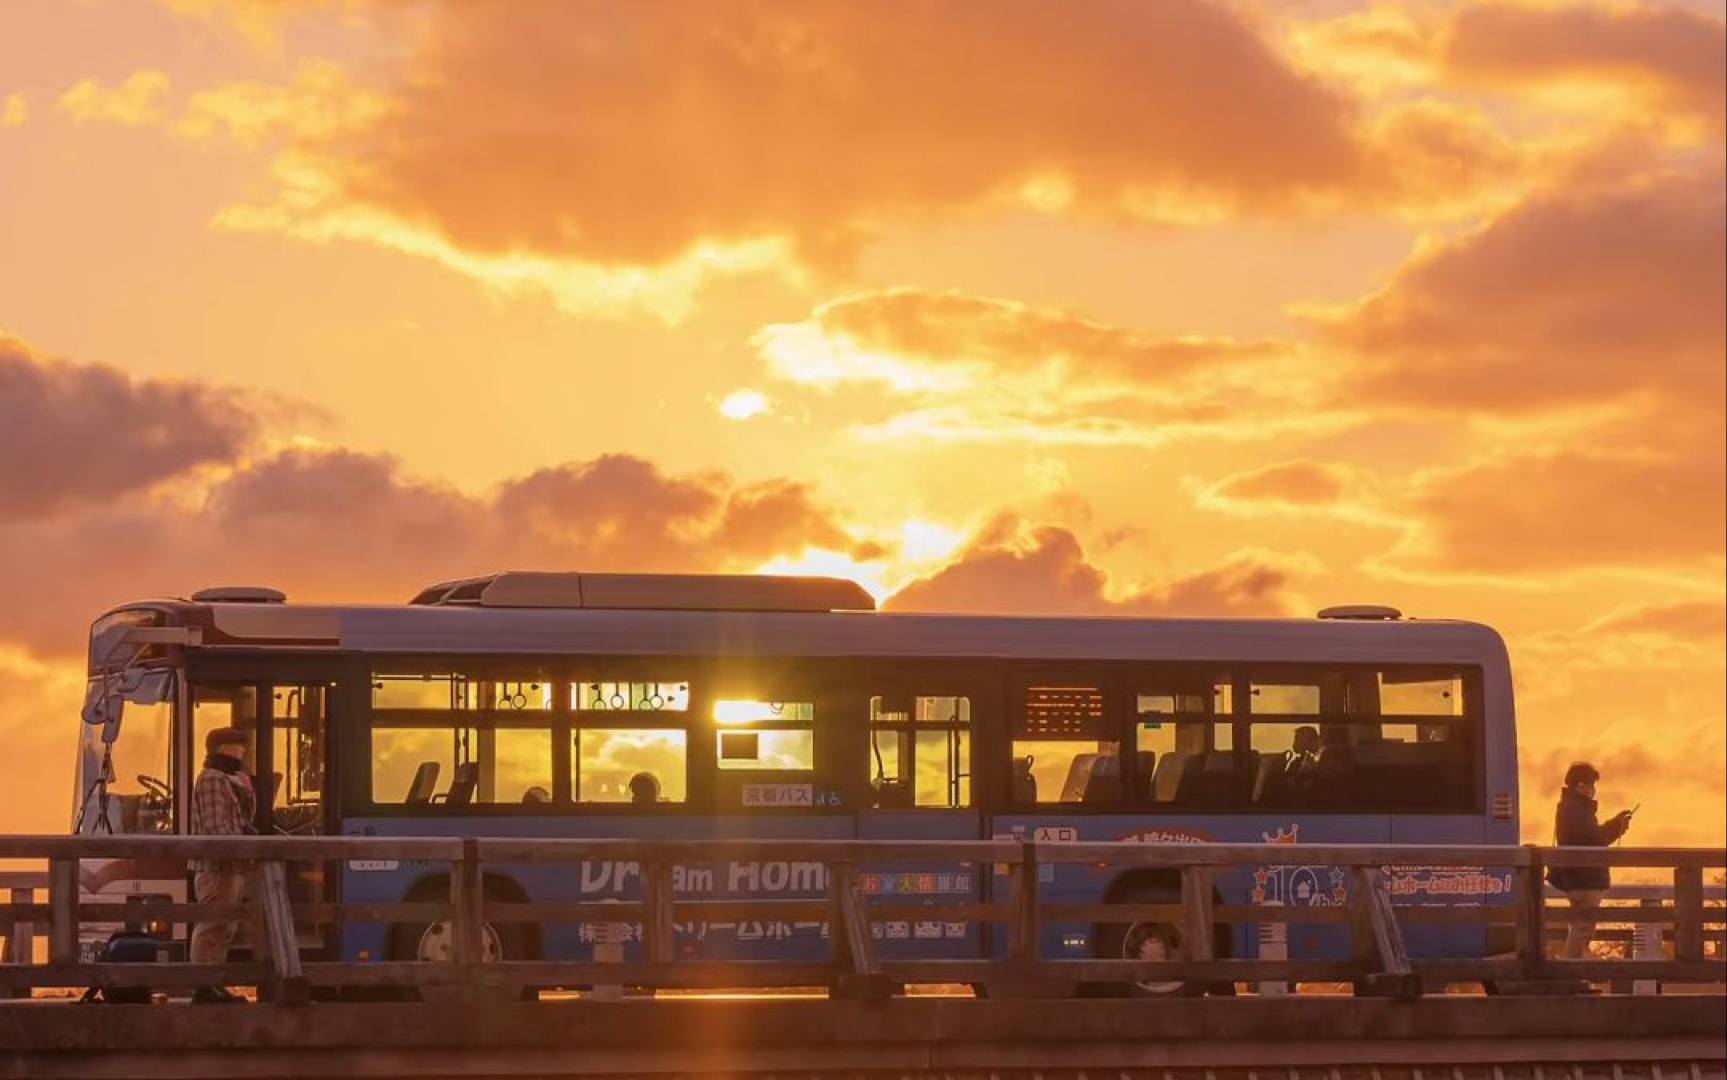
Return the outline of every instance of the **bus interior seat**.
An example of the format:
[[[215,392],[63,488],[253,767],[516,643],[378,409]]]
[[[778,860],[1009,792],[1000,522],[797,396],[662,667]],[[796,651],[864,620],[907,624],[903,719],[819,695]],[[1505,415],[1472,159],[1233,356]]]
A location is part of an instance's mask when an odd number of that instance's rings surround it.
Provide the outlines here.
[[[1010,796],[1013,803],[1026,806],[1035,805],[1038,800],[1036,776],[1031,771],[1031,759],[1027,757],[1016,757],[1013,764],[1013,774],[1011,780]]]
[[[456,766],[449,791],[445,795],[444,804],[451,806],[466,806],[472,803],[479,780],[479,765],[475,762],[464,762]]]
[[[1120,801],[1122,793],[1121,760],[1119,754],[1099,754],[1090,766],[1081,802],[1089,804],[1112,804]]]
[[[1282,753],[1261,754],[1256,770],[1252,796],[1253,802],[1278,801],[1284,798],[1289,786],[1286,776],[1287,759]]]
[[[1099,755],[1093,752],[1083,752],[1075,755],[1072,760],[1058,800],[1063,803],[1076,803],[1082,801],[1088,784],[1091,771]]]
[[[1358,789],[1360,798],[1391,806],[1415,805],[1442,798],[1449,782],[1466,771],[1459,768],[1451,756],[1442,749],[1450,744],[1426,744],[1386,740],[1356,747],[1352,786]]]
[[[1178,794],[1178,801],[1217,805],[1229,805],[1241,801],[1248,793],[1257,768],[1258,753],[1251,751],[1247,770],[1240,769],[1234,752],[1229,750],[1212,750],[1199,757],[1199,766],[1187,771]]]
[[[425,805],[432,801],[441,767],[438,761],[425,761],[419,765],[411,782],[405,801],[409,805]]]
[[[1198,757],[1187,751],[1171,751],[1163,754],[1157,763],[1153,779],[1152,794],[1155,802],[1165,803],[1178,801],[1186,784],[1188,775],[1195,771],[1200,762]]]
[[[1157,755],[1155,751],[1141,750],[1136,752],[1137,785],[1141,800],[1150,801],[1153,797],[1153,784]]]

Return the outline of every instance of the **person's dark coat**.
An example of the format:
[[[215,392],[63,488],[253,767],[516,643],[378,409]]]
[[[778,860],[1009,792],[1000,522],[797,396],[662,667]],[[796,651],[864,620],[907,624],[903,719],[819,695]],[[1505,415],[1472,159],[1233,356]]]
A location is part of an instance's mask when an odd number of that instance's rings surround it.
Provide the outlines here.
[[[1557,846],[1607,847],[1625,832],[1626,823],[1617,817],[1604,824],[1598,821],[1598,802],[1565,788],[1562,792],[1556,811],[1555,826],[1555,842]],[[1606,889],[1610,886],[1610,873],[1606,867],[1569,867],[1557,866],[1549,868],[1548,879],[1557,888],[1563,891]]]

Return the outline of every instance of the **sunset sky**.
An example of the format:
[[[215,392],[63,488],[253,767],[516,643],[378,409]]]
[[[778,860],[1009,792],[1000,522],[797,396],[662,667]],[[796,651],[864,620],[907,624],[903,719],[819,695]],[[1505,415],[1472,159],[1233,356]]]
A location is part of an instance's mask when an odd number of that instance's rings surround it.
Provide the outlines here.
[[[1416,616],[1484,621],[1506,634],[1518,680],[1526,840],[1548,841],[1559,774],[1574,757],[1598,763],[1608,811],[1640,801],[1636,842],[1721,845],[1727,837],[1727,433],[1724,429],[1727,83],[1723,0],[1618,2],[1271,0],[0,0],[0,831],[65,831],[87,623],[112,603],[224,583],[274,584],[298,600],[403,601],[428,582],[504,568],[835,572],[856,577],[890,607],[1007,612],[1305,616],[1330,603],[1385,603]]]

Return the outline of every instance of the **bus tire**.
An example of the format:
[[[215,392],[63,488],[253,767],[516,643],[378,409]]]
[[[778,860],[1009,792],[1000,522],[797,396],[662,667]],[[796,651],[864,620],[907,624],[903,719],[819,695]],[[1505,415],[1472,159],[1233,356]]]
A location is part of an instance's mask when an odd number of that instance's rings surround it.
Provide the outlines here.
[[[1166,922],[1095,923],[1093,935],[1093,956],[1098,959],[1137,959],[1186,958],[1182,928]],[[1190,981],[1090,983],[1082,987],[1082,997],[1183,998],[1204,996],[1208,988],[1205,983]],[[1149,904],[1180,903],[1179,893],[1156,887],[1140,887],[1131,889],[1116,899],[1125,904]]]
[[[433,923],[395,923],[390,926],[387,945],[387,956],[391,961],[437,963],[453,960],[453,922],[442,921]],[[521,924],[498,924],[482,923],[483,958],[489,961],[533,960],[535,953]],[[410,987],[403,987],[405,999],[428,1001],[457,1000],[462,994],[457,988],[440,986]],[[410,902],[448,896],[447,880],[435,879],[416,886],[406,898]],[[527,986],[519,990],[487,988],[487,995],[503,1000],[535,1000],[538,990]],[[487,896],[492,897],[495,891],[488,882]]]

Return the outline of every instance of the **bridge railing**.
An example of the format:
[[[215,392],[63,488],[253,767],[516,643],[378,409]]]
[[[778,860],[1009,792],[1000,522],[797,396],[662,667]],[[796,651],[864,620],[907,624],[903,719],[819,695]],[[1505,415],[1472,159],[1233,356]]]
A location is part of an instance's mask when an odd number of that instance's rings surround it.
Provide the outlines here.
[[[0,836],[0,859],[47,860],[46,898],[15,885],[0,906],[0,932],[11,939],[0,964],[0,991],[35,987],[257,985],[280,1000],[302,1000],[311,987],[411,987],[423,993],[514,993],[524,987],[615,986],[670,988],[825,986],[845,994],[880,995],[900,983],[973,983],[1010,995],[1065,993],[1082,984],[1214,986],[1239,982],[1350,982],[1358,993],[1417,994],[1423,984],[1572,979],[1727,982],[1721,946],[1725,912],[1704,877],[1727,866],[1724,849],[1491,847],[1487,846],[774,840],[608,840],[513,838]],[[254,960],[219,964],[115,964],[79,954],[84,924],[182,924],[220,920],[249,921]],[[242,860],[251,874],[250,900],[242,905],[86,896],[79,876],[85,860],[126,860],[171,877],[192,858]],[[679,926],[709,920],[822,924],[829,955],[813,960],[698,960],[678,957]],[[290,902],[288,866],[312,863],[329,876],[344,862],[415,862],[441,883],[439,894],[392,903]],[[303,960],[296,930],[345,923],[448,926],[449,962]],[[492,884],[514,866],[537,864],[632,866],[640,874],[638,894],[620,899],[523,901],[502,895]],[[1543,876],[1550,865],[1637,868],[1671,880],[1671,900],[1577,911],[1548,899]],[[628,927],[640,949],[566,961],[488,955],[498,927],[561,923]],[[1166,926],[1184,946],[1173,959],[1058,958],[1041,955],[1039,944],[1049,927],[1117,928],[1136,923]],[[679,873],[717,865],[771,862],[811,867],[803,897],[702,899],[673,888]],[[967,924],[1001,936],[1001,954],[987,959],[902,959],[880,955],[878,925],[896,921]],[[1225,956],[1219,926],[1279,927],[1294,923],[1347,926],[1350,949],[1334,959]],[[1341,882],[1325,904],[1224,903],[1214,883],[1219,874],[1240,871],[1271,874],[1296,865]],[[1661,927],[1659,956],[1565,960],[1550,956],[1549,931],[1576,922]],[[867,877],[909,868],[981,875],[992,882],[981,901],[941,902],[870,894]],[[1516,942],[1508,954],[1458,959],[1411,957],[1404,930],[1435,925],[1501,927]],[[1040,895],[1041,868],[1061,864],[1095,868],[1100,883],[1129,875],[1146,886],[1118,903],[1060,903]],[[1432,881],[1473,881],[1469,903],[1398,903],[1413,875]],[[46,932],[46,964],[15,945],[21,924]]]

